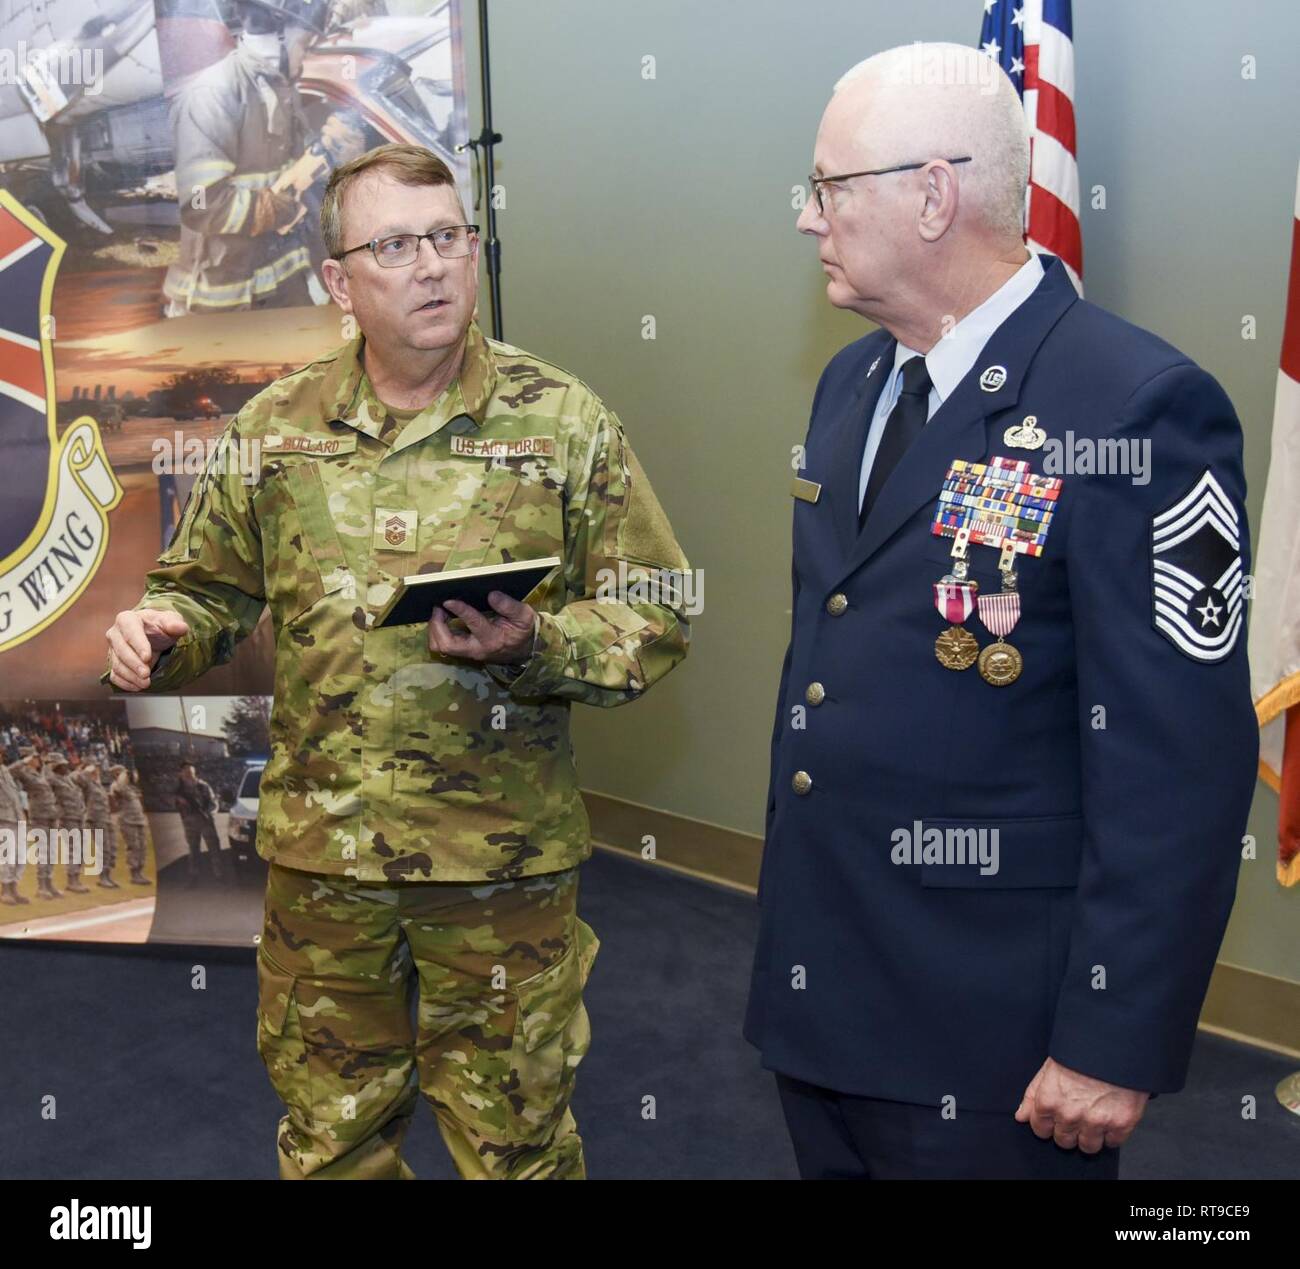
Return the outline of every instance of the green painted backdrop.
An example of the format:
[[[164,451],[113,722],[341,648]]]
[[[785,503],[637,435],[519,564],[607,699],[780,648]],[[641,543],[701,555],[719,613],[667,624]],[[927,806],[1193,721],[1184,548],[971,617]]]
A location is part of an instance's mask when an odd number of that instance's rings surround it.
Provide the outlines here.
[[[835,78],[864,55],[918,38],[975,42],[983,9],[978,0],[827,0],[797,5],[768,0],[491,0],[491,45],[499,161],[506,337],[583,375],[620,415],[693,564],[703,569],[705,605],[687,662],[640,704],[604,714],[581,709],[575,732],[586,787],[753,834],[761,831],[773,702],[789,621],[789,448],[802,438],[816,377],[831,353],[867,330],[860,320],[828,308],[812,244],[795,233],[792,188],[810,168],[814,130]],[[1254,0],[1226,15],[1212,0],[1075,0],[1075,37],[1086,295],[1179,346],[1222,381],[1244,425],[1252,527],[1257,531],[1266,473],[1300,135],[1300,82],[1287,51],[1300,47],[1300,9],[1290,0]],[[1281,891],[1273,879],[1275,796],[1261,786],[1251,821],[1263,858],[1245,867],[1223,960],[1300,981],[1300,891]],[[465,3],[472,128],[479,127],[475,4]],[[1105,186],[1106,210],[1087,207],[1095,185]],[[1256,317],[1257,338],[1242,339],[1243,316]],[[1256,79],[1242,78],[1244,56],[1257,58]],[[642,338],[644,317],[655,318],[655,339]]]

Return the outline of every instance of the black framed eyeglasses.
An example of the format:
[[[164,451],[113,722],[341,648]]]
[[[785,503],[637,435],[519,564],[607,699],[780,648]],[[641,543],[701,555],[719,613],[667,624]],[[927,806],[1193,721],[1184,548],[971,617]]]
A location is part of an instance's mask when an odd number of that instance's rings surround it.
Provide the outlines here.
[[[450,259],[468,256],[480,228],[478,224],[462,224],[442,227],[424,234],[406,233],[376,238],[337,254],[332,258],[339,260],[357,251],[369,249],[380,266],[388,268],[401,267],[412,264],[417,258],[421,240],[428,238],[438,255]]]
[[[938,160],[933,159],[878,169],[860,171],[831,176],[818,177],[810,173],[808,181],[818,208],[819,213],[824,215],[824,207],[822,186],[826,184],[835,184],[856,177],[881,175],[921,169],[931,162],[941,161],[956,164],[972,161],[972,156],[961,157]]]

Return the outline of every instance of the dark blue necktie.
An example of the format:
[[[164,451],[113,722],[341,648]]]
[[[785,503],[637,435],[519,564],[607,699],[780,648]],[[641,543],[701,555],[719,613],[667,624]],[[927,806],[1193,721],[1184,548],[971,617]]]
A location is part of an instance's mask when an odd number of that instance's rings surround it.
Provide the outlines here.
[[[923,356],[913,356],[902,365],[902,390],[888,417],[873,461],[859,515],[859,529],[863,527],[881,489],[900,460],[926,424],[928,413],[928,397],[932,384]]]

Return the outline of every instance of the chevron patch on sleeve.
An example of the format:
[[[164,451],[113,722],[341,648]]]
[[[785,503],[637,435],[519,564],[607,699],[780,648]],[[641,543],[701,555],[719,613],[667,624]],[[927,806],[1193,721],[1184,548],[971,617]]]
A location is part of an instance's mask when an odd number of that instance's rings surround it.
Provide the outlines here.
[[[1190,659],[1208,663],[1222,661],[1232,652],[1244,622],[1243,580],[1239,515],[1208,467],[1184,496],[1152,518],[1151,549],[1154,627]]]

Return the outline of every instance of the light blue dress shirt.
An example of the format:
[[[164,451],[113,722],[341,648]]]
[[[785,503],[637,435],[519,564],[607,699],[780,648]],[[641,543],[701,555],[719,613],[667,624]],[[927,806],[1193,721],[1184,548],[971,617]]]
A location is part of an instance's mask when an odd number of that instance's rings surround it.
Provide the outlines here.
[[[973,367],[991,335],[1038,286],[1043,276],[1043,268],[1037,254],[1031,252],[1029,260],[1000,288],[953,326],[952,330],[938,341],[925,357],[932,385],[928,400],[927,421]],[[893,367],[878,400],[868,432],[860,472],[858,504],[861,509],[871,469],[883,434],[886,421],[901,392],[903,363],[921,353],[900,343],[896,347]]]

